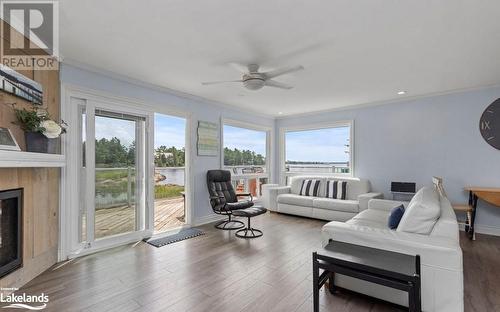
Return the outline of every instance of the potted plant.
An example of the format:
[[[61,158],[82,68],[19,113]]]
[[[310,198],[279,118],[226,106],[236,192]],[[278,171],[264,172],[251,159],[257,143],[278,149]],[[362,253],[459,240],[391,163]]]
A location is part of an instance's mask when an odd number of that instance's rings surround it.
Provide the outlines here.
[[[19,125],[25,134],[26,147],[26,151],[30,152],[47,153],[57,153],[57,138],[62,134],[66,132],[66,123],[63,121],[58,123],[51,118],[46,110],[32,106],[31,109],[13,107],[17,121],[13,123]]]

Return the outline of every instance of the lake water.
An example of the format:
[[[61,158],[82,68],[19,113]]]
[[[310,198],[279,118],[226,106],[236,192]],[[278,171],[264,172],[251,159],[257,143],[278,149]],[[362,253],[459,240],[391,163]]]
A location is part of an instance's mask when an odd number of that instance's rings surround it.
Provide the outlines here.
[[[97,209],[108,208],[119,206],[126,204],[128,200],[127,197],[127,192],[125,188],[122,193],[116,194],[109,194],[111,193],[101,194],[103,193],[96,194],[95,200],[95,204]],[[166,177],[166,179],[155,184],[159,185],[163,185],[172,184],[182,186],[184,186],[185,180],[185,172],[184,168],[155,168],[155,173],[158,173]],[[132,195],[131,201],[134,202],[135,198],[134,190],[132,190]]]
[[[185,180],[185,172],[184,168],[156,168],[154,173],[158,173],[161,174],[166,177],[166,179],[158,182],[155,184],[160,185],[173,184],[177,185],[184,186]]]

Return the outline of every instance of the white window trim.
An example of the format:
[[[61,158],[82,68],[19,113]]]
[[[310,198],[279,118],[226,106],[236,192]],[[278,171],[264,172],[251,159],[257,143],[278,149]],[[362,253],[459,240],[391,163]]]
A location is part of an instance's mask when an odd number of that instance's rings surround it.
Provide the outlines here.
[[[236,178],[243,178],[264,177],[268,178],[269,183],[271,183],[273,175],[272,169],[275,166],[272,166],[273,160],[273,153],[272,148],[274,141],[274,135],[273,128],[267,126],[255,124],[250,123],[228,118],[221,117],[220,136],[220,140],[221,144],[220,149],[220,168],[224,169],[224,130],[224,125],[252,130],[266,132],[266,174],[250,174],[234,176]]]
[[[286,138],[285,136],[287,132],[296,131],[305,131],[350,126],[349,155],[350,171],[348,174],[342,173],[334,173],[330,174],[326,173],[312,173],[304,172],[299,174],[310,175],[333,176],[344,176],[351,177],[355,176],[355,157],[354,120],[342,120],[332,122],[318,123],[296,126],[287,126],[279,128],[279,173],[278,171],[279,179],[279,184],[285,185],[287,175],[288,176],[298,175],[293,173],[288,173],[285,171],[286,167]]]

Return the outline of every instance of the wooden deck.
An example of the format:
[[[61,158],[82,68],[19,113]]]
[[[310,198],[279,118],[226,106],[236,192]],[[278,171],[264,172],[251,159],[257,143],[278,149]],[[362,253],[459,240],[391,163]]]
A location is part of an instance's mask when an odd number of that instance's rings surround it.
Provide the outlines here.
[[[96,210],[95,217],[96,221],[95,228],[96,238],[100,238],[113,235],[134,231],[135,227],[135,206],[130,207],[124,206],[122,207],[111,208]],[[184,199],[180,197],[178,198],[172,198],[155,200],[155,218],[154,222],[155,232],[162,232],[172,228],[180,226],[184,224]]]
[[[156,200],[155,203],[155,211],[154,226],[155,232],[163,232],[170,229],[183,225],[185,222],[184,197],[179,198]]]

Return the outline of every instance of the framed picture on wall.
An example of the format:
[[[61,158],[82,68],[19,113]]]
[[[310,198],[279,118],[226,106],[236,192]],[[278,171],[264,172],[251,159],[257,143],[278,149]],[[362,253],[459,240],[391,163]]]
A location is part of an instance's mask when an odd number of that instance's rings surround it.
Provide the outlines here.
[[[41,84],[23,75],[4,65],[0,64],[0,90],[26,100],[36,105],[43,105],[43,89]]]
[[[19,145],[8,128],[0,127],[0,150],[11,150],[20,151]]]
[[[198,156],[217,156],[219,149],[219,131],[218,124],[210,122],[202,121],[198,121],[197,137],[198,135],[197,144]]]

